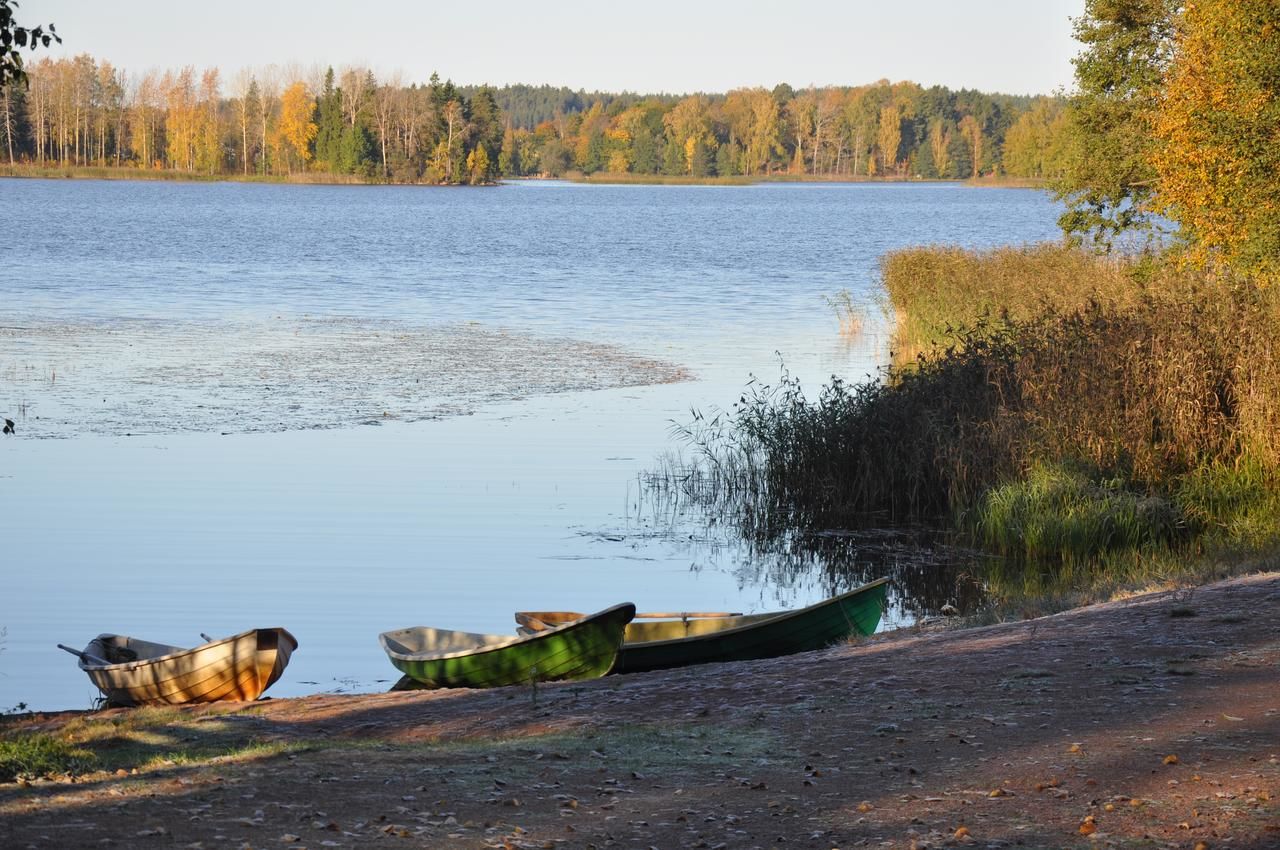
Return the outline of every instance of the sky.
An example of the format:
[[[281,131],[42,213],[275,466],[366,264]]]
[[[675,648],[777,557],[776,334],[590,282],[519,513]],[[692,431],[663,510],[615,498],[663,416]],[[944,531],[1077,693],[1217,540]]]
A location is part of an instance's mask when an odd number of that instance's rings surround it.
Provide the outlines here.
[[[684,93],[789,83],[795,87],[865,84],[883,78],[1015,94],[1049,93],[1072,84],[1071,60],[1081,48],[1072,38],[1070,19],[1082,13],[1084,0],[843,0],[801,3],[644,0],[640,2],[561,0],[552,3],[383,0],[338,3],[325,0],[225,0],[215,3],[160,0],[22,0],[16,19],[27,27],[52,21],[65,42],[47,54],[55,57],[86,53],[129,70],[217,66],[228,80],[238,69],[272,64],[311,67],[369,66],[380,76],[401,70],[405,82],[425,81],[434,70],[460,84],[544,83],[586,90]]]

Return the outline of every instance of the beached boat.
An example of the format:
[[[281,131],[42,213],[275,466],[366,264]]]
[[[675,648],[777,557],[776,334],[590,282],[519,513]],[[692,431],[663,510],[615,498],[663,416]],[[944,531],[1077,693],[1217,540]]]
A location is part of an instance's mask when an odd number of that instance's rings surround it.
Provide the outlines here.
[[[737,661],[775,657],[822,648],[856,635],[870,635],[876,630],[885,604],[888,579],[882,578],[804,609],[748,615],[728,614],[638,614],[626,628],[623,645],[613,666],[612,673],[631,673],[703,663]],[[515,618],[522,632],[534,634],[580,616],[572,612],[518,612]]]
[[[80,652],[64,647],[80,657],[79,665],[112,705],[168,705],[222,701],[255,700],[280,677],[297,645],[296,639],[283,627],[251,630],[189,648],[159,644],[121,635],[103,634],[94,639]]]
[[[613,665],[622,641],[624,629],[635,613],[634,604],[624,603],[588,616],[580,615],[556,626],[528,635],[493,635],[420,627],[387,632],[380,635],[380,642],[394,666],[411,679],[428,687],[491,687],[544,681],[593,678],[605,675]]]

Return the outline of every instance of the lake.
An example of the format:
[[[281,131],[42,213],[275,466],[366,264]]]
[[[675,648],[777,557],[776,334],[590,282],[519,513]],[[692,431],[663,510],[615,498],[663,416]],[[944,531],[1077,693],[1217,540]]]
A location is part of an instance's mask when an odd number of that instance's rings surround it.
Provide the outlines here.
[[[56,642],[80,646],[102,631],[185,645],[256,626],[287,626],[301,645],[272,695],[384,689],[397,677],[376,643],[378,632],[416,624],[510,633],[515,609],[596,610],[627,599],[644,609],[757,611],[809,603],[878,573],[929,574],[929,565],[891,535],[807,552],[758,551],[679,501],[656,496],[642,481],[665,453],[684,449],[671,427],[735,402],[752,376],[775,382],[782,364],[815,392],[834,373],[853,380],[876,373],[887,357],[887,324],[878,311],[877,259],[893,247],[938,243],[980,247],[1054,239],[1059,209],[1045,193],[941,184],[610,186],[523,182],[482,189],[85,181],[1,180],[6,233],[0,248],[0,414],[16,421],[17,434],[0,439],[4,589],[0,610],[0,711],[22,702],[39,709],[88,708],[96,692]],[[863,335],[843,338],[826,298],[846,289],[867,312]],[[913,598],[906,579],[898,581],[886,625],[902,624],[946,600]]]

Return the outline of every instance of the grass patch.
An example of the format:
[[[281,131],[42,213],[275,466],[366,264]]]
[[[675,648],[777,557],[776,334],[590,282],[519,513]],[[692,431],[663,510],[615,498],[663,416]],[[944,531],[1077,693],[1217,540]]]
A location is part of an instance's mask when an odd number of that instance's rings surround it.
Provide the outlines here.
[[[38,734],[21,736],[10,739],[0,740],[0,782],[10,782],[20,779],[33,779],[81,774],[96,769],[97,757],[90,751],[49,735]]]
[[[1020,480],[994,487],[981,496],[970,516],[973,537],[991,551],[1024,562],[1088,563],[1107,551],[1162,551],[1185,540],[1192,532],[1179,506],[1161,497],[1131,492],[1121,479],[1094,481],[1080,469],[1037,464]]]
[[[201,763],[216,760],[263,757],[281,754],[297,747],[261,736],[256,719],[252,714],[194,714],[166,708],[140,708],[108,716],[86,715],[70,721],[52,733],[27,733],[17,729],[0,739],[0,780],[73,776],[94,771],[145,770],[158,767]]]

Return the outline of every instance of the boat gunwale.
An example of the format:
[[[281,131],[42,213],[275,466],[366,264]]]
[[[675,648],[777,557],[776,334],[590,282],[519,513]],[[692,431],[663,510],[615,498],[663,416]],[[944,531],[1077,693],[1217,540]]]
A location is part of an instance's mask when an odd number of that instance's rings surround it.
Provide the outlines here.
[[[518,634],[511,636],[491,635],[425,626],[416,626],[387,631],[379,634],[379,642],[384,650],[392,659],[408,662],[432,662],[461,657],[476,657],[524,643],[529,643],[550,635],[564,633],[629,606],[634,610],[634,603],[624,602],[581,617],[550,629],[523,635]],[[475,634],[485,637],[501,638],[500,642],[466,649],[443,652],[426,650],[412,653],[403,653],[392,650],[388,644],[388,635],[415,630],[428,629],[438,632],[449,632],[459,634]]]
[[[688,644],[701,641],[707,641],[752,630],[758,629],[826,607],[836,604],[843,600],[888,582],[889,577],[881,577],[861,586],[803,608],[780,612],[776,612],[776,616],[767,616],[763,619],[726,629],[700,634],[657,640],[634,642],[623,641],[620,654],[636,649],[655,647],[671,644]],[[536,616],[537,612],[519,612]],[[545,630],[534,634],[546,634]],[[760,616],[747,614],[742,616]]]
[[[175,648],[177,651],[158,656],[102,665],[87,663],[83,657],[78,661],[79,668],[85,671],[97,671],[120,672],[131,671],[156,664],[180,659],[198,652],[225,644],[235,642],[260,632],[275,631],[287,637],[293,645],[289,652],[296,650],[298,646],[298,640],[285,627],[264,627],[250,629],[227,637],[188,648]],[[105,638],[121,637],[132,640],[132,636],[115,633],[102,633],[90,641],[90,645]]]

